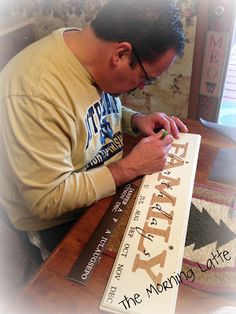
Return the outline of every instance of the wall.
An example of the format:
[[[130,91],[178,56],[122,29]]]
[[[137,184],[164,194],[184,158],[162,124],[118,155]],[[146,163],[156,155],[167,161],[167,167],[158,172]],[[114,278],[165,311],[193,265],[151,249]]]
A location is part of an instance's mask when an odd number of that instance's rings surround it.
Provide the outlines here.
[[[163,111],[172,115],[179,115],[182,117],[186,117],[188,113],[188,108],[190,89],[190,85],[192,69],[192,62],[196,24],[196,4],[197,0],[178,0],[178,4],[181,10],[186,37],[186,46],[184,55],[182,59],[177,61],[173,67],[159,79],[155,86],[147,87],[142,91],[138,90],[128,95],[123,95],[122,100],[127,106],[145,113],[155,111]],[[17,20],[20,17],[26,18],[31,17],[35,17],[35,25],[39,38],[43,37],[58,28],[68,26],[84,27],[92,20],[96,13],[107,0],[10,0],[1,2],[1,15],[14,16]]]

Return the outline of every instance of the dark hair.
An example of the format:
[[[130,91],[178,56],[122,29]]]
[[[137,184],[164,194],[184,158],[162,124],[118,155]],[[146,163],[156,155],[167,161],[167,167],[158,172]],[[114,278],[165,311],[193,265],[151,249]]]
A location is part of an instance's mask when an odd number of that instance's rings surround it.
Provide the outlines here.
[[[149,61],[154,61],[159,56],[171,48],[175,49],[177,55],[182,56],[185,43],[185,38],[180,14],[178,9],[174,2],[170,0],[111,0],[106,4],[105,4],[92,23],[91,26],[94,31],[96,36],[104,40],[121,42],[126,41],[132,45],[142,60]]]

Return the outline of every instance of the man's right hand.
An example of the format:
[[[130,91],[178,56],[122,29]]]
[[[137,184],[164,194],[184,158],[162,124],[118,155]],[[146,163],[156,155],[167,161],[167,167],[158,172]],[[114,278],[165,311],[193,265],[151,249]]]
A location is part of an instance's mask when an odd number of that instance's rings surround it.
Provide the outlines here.
[[[156,134],[143,138],[133,149],[127,156],[120,160],[116,162],[109,164],[108,167],[112,174],[115,181],[117,187],[128,182],[136,178],[136,177],[144,175],[163,170],[166,163],[169,150],[170,150],[173,139],[172,135],[168,135],[162,140],[163,129]]]

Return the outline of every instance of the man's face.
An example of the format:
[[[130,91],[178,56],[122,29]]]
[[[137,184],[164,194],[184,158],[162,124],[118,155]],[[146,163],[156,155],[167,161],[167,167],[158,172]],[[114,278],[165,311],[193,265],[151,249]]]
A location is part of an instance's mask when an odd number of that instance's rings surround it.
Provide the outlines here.
[[[147,75],[150,80],[156,80],[163,73],[168,70],[169,67],[175,62],[176,58],[176,51],[173,49],[168,49],[164,54],[159,57],[155,61],[150,63],[142,61],[143,69],[139,62],[133,67],[130,66],[130,62],[125,65],[119,69],[109,77],[109,81],[104,85],[102,89],[107,92],[116,96],[120,95],[120,94],[132,91],[138,88],[143,89],[147,83]]]

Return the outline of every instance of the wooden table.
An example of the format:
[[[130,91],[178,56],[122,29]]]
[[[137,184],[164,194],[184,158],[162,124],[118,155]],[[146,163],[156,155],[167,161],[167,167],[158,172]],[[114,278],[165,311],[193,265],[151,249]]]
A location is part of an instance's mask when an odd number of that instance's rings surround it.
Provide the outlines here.
[[[77,313],[84,314],[88,314],[101,313],[98,309],[114,260],[111,256],[104,255],[95,270],[87,286],[81,285],[66,278],[73,264],[91,236],[108,206],[112,202],[112,197],[109,197],[88,208],[86,212],[67,235],[46,262],[43,264],[34,277],[26,286],[15,302],[11,306],[9,313],[34,314],[73,314]],[[184,285],[180,285],[179,290],[176,309],[176,313],[189,313],[194,314],[201,313],[236,313],[236,298],[231,295],[216,294],[206,293],[196,290]],[[213,187],[221,186],[215,182],[210,182],[208,178],[213,162],[219,148],[232,147],[236,147],[234,143],[215,131],[207,128],[194,121],[186,120],[190,133],[198,133],[202,135],[202,139],[195,182]],[[126,151],[129,151],[136,140],[132,137],[126,136]],[[236,187],[231,189],[236,191]]]

